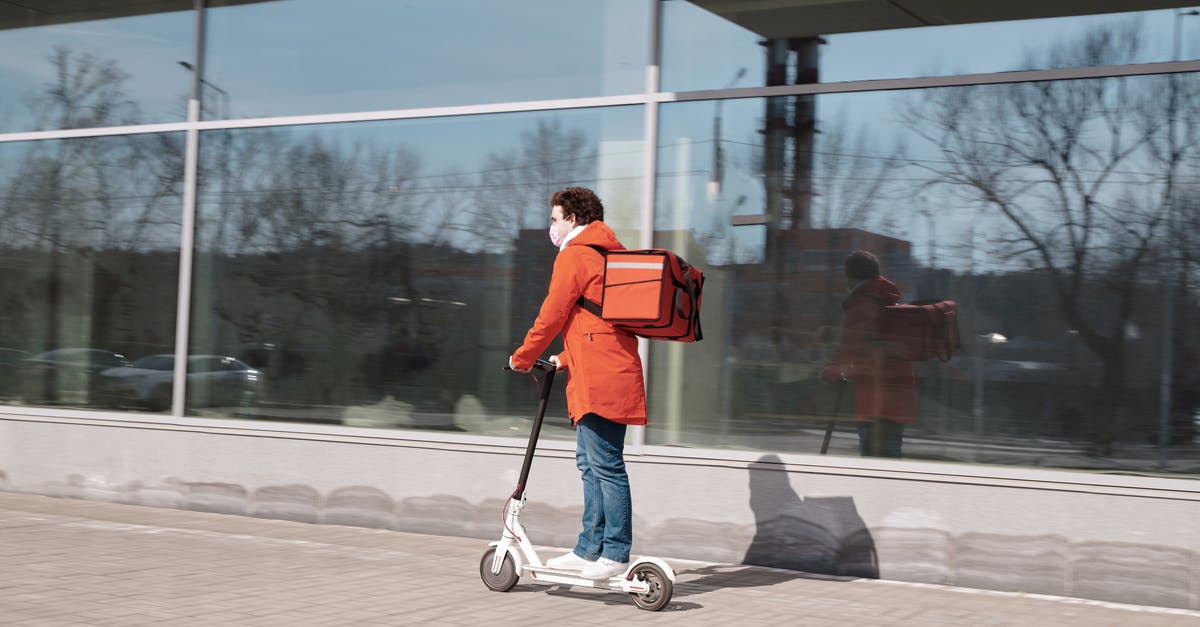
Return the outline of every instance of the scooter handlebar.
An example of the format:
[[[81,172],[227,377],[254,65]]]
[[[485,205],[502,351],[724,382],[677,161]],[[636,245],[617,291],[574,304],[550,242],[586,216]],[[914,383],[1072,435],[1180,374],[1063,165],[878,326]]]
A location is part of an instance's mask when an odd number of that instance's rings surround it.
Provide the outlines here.
[[[538,368],[546,372],[556,371],[557,367],[551,362],[540,358],[535,361],[534,368]],[[507,364],[504,367],[505,370],[513,371]]]

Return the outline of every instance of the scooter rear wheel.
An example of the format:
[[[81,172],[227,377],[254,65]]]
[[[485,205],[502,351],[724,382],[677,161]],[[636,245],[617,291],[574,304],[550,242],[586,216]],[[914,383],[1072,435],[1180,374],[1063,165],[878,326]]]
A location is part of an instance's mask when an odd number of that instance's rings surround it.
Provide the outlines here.
[[[492,562],[496,547],[490,547],[484,554],[480,563],[480,575],[485,585],[493,591],[506,592],[510,590],[517,584],[519,578],[512,555],[505,554],[499,573],[492,573]]]
[[[659,567],[651,563],[644,563],[635,566],[631,574],[632,578],[645,582],[649,587],[648,591],[641,593],[629,592],[632,601],[640,608],[649,611],[658,611],[665,607],[670,601],[673,593],[673,583]]]

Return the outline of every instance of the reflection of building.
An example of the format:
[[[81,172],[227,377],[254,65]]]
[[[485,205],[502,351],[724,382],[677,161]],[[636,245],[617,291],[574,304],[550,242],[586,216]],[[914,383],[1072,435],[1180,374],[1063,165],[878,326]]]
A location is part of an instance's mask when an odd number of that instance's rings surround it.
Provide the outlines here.
[[[721,244],[721,259],[706,269],[702,344],[651,343],[646,353],[652,422],[629,449],[641,542],[670,557],[734,561],[797,547],[786,520],[825,521],[793,515],[789,494],[857,513],[883,577],[1196,607],[1197,540],[1195,483],[1168,475],[1195,472],[1196,448],[1147,446],[1162,397],[1161,295],[1153,277],[1137,274],[1130,323],[1113,304],[1111,265],[1081,274],[1080,320],[1064,320],[1052,273],[979,247],[1003,221],[996,211],[956,196],[964,179],[942,174],[955,166],[1004,167],[968,132],[950,154],[899,114],[903,104],[930,115],[938,104],[1011,102],[1011,96],[1072,86],[1113,88],[1146,108],[1095,108],[1154,130],[1163,73],[1186,85],[1200,70],[1194,25],[1168,1],[966,3],[958,0],[782,2],[555,2],[555,11],[528,11],[515,2],[404,3],[364,0],[319,13],[301,1],[206,3],[207,31],[189,2],[13,3],[0,0],[0,55],[23,62],[20,74],[0,72],[0,347],[28,356],[70,344],[139,356],[158,353],[231,355],[265,371],[272,421],[195,414],[185,406],[159,417],[93,405],[80,393],[51,406],[8,396],[1,407],[0,488],[188,507],[202,489],[231,485],[230,513],[266,515],[274,487],[301,485],[315,493],[312,520],[331,520],[357,508],[396,528],[493,537],[495,502],[506,496],[534,398],[529,381],[500,369],[541,303],[554,254],[541,227],[547,190],[578,183],[599,189],[627,246],[653,241],[700,265]],[[978,438],[970,428],[969,361],[920,364],[923,398],[934,404],[906,446],[916,459],[859,461],[844,427],[825,458],[814,455],[836,397],[811,376],[827,355],[844,288],[841,261],[854,248],[872,249],[909,296],[961,299],[963,336],[996,330],[1012,340],[986,361],[986,416],[1002,437]],[[1091,50],[1077,42],[1109,18],[1099,11],[1138,11],[1145,42],[1168,41],[1181,28],[1178,66],[1153,49],[1063,61],[1053,50]],[[571,445],[550,438],[533,472],[550,527],[574,526]],[[1113,456],[1084,456],[1098,393],[1120,391]],[[1097,198],[1148,198],[1165,175],[1142,153]],[[1122,339],[1124,377],[1104,388],[1090,324]],[[400,430],[338,425],[347,412],[401,413]],[[1181,295],[1178,342],[1196,344],[1196,294]],[[208,106],[193,79],[236,95],[236,108]],[[386,498],[350,503],[329,498],[346,486],[367,486]],[[1156,477],[1063,472],[1063,468],[1159,472]],[[1007,55],[1027,39],[1039,54],[1028,64]],[[1078,140],[1108,140],[1111,129],[1093,121]],[[833,184],[877,194],[839,203]],[[837,131],[861,132],[871,141],[835,143]],[[968,129],[993,133],[1005,120],[985,118]],[[1050,239],[1053,258],[1072,258],[1064,239]],[[911,144],[902,157],[882,147],[894,138]],[[1084,251],[1106,262],[1121,251],[1105,247]],[[705,205],[700,190],[715,180],[723,186]],[[1055,419],[1078,429],[1066,435],[1044,427]],[[1090,233],[1107,244],[1123,227]],[[1050,101],[1045,111],[1087,111]],[[954,229],[978,226],[979,243]],[[1154,266],[1154,249],[1130,267]],[[71,49],[55,56],[54,41],[71,41]],[[194,59],[194,32],[207,33]]]

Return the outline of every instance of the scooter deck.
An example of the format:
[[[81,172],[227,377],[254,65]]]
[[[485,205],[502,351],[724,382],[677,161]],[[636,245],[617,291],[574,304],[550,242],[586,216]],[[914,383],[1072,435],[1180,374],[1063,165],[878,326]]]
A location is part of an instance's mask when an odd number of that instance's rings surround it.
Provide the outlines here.
[[[579,570],[565,570],[540,567],[524,566],[522,570],[522,576],[527,575],[535,582],[546,584],[556,584],[631,592],[643,592],[649,587],[637,580],[626,580],[622,574],[616,575],[606,579],[594,580],[582,577]]]

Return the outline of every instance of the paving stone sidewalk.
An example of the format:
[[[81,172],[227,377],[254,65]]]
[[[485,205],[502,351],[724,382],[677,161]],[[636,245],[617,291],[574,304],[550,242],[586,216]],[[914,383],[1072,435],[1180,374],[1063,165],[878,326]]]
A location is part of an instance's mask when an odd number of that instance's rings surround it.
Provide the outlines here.
[[[487,543],[481,540],[64,499],[0,492],[0,626],[135,626],[516,625],[685,625],[948,626],[1200,626],[1200,612],[886,581],[839,579],[764,568],[671,560],[679,576],[671,604],[658,614],[639,610],[623,595],[582,589],[530,585],[525,579],[510,593],[489,592],[480,581],[477,566]]]

